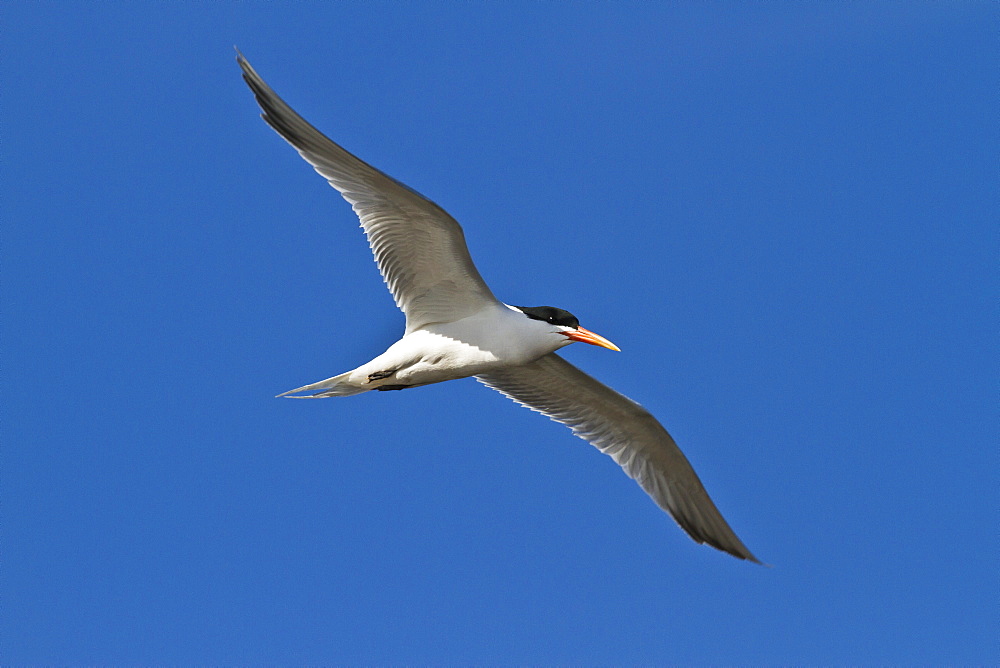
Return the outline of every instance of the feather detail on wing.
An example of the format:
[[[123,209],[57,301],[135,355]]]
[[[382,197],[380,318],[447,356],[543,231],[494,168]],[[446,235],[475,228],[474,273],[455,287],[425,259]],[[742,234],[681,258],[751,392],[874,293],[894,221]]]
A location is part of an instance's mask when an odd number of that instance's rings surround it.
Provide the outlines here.
[[[434,322],[449,322],[471,315],[486,306],[499,303],[481,277],[470,256],[461,227],[447,212],[415,191],[352,155],[321,133],[286,104],[263,80],[239,53],[239,65],[263,112],[262,117],[280,135],[351,204],[359,218],[384,279],[398,306],[407,317],[407,333]]]
[[[577,435],[613,458],[696,542],[705,543],[739,558],[760,563],[735,534],[711,500],[691,465],[663,426],[642,406],[594,379],[552,352],[529,364],[509,368],[476,377],[479,381],[527,407],[566,425]]]

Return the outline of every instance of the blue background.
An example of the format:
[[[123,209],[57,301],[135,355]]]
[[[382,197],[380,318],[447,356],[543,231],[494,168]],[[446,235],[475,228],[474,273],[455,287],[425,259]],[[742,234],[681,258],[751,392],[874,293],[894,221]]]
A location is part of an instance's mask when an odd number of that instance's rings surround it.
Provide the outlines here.
[[[995,3],[329,4],[87,4],[19,2],[2,5],[3,239],[2,659],[4,664],[709,663],[992,663],[998,661],[998,465],[998,7]],[[693,543],[611,461],[561,428],[467,379],[407,392],[308,402],[274,400],[273,394],[353,368],[382,351],[403,329],[349,207],[263,122],[234,61],[234,44],[297,110],[344,146],[438,202],[463,223],[478,268],[505,302],[566,307],[625,352],[574,345],[565,357],[650,408],[674,434],[737,533],[770,568],[757,567]]]

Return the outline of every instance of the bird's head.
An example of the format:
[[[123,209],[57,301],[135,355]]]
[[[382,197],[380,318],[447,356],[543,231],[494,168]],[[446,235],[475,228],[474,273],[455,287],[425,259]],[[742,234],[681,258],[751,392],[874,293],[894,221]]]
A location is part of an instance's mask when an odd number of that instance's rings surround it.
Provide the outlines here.
[[[618,347],[603,337],[580,326],[577,318],[566,310],[548,306],[534,307],[524,307],[518,306],[517,309],[530,319],[546,323],[556,332],[566,337],[565,345],[575,341],[595,345],[616,351],[621,351]]]

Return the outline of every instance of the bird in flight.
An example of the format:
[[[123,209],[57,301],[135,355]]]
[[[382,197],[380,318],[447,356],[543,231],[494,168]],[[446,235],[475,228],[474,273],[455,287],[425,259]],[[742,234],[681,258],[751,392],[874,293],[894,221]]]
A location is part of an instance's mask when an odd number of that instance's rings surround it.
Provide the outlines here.
[[[379,356],[355,369],[281,394],[307,398],[341,397],[372,391],[400,390],[469,376],[519,403],[569,427],[577,435],[614,459],[693,539],[745,560],[760,563],[725,521],[683,453],[660,423],[642,406],[581,371],[554,352],[576,341],[617,351],[615,344],[581,326],[575,316],[561,308],[512,306],[497,299],[478,272],[470,256],[460,224],[438,205],[340,147],[300,116],[271,89],[238,51],[237,63],[263,112],[262,118],[350,203],[358,217],[388,288],[407,319],[404,336]]]

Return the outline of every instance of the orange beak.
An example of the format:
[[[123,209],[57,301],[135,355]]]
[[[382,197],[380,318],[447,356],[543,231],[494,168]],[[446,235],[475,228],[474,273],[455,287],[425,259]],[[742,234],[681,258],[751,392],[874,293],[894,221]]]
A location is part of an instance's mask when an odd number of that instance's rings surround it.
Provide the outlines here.
[[[601,336],[582,327],[578,327],[576,330],[560,332],[572,341],[582,342],[606,348],[615,351],[621,350],[613,343]]]

